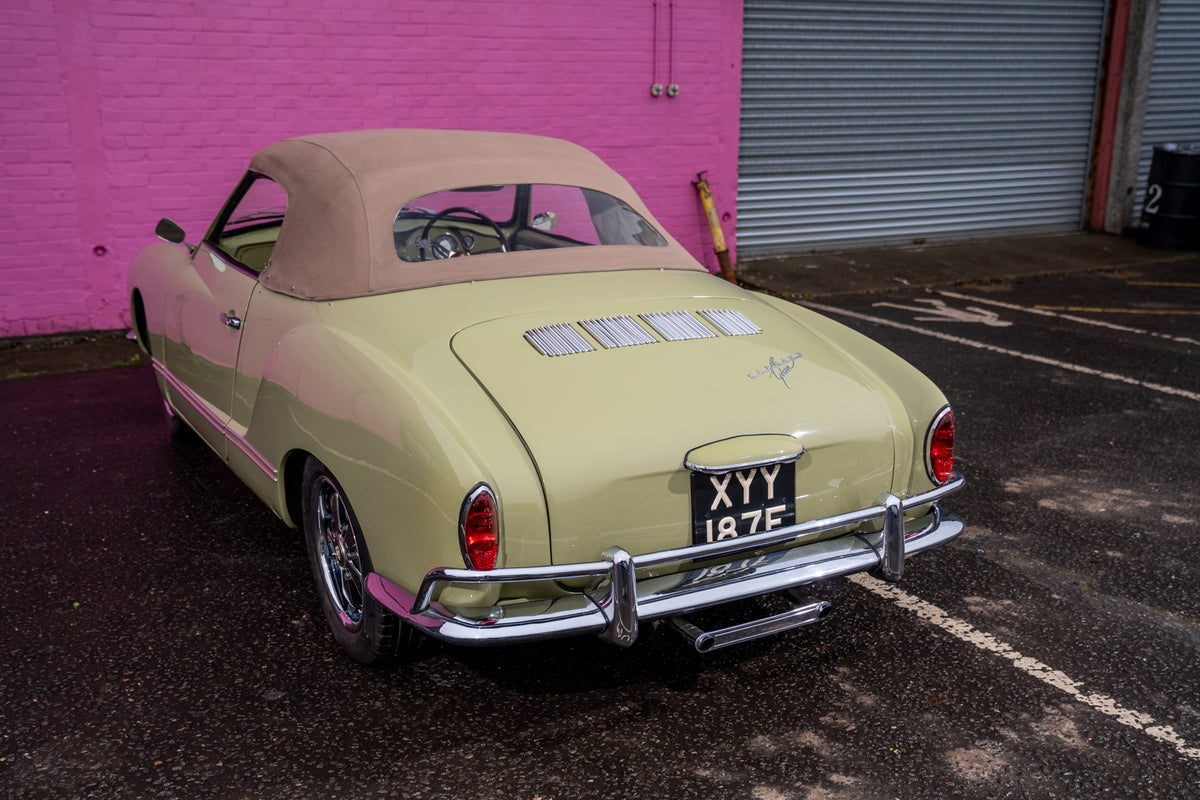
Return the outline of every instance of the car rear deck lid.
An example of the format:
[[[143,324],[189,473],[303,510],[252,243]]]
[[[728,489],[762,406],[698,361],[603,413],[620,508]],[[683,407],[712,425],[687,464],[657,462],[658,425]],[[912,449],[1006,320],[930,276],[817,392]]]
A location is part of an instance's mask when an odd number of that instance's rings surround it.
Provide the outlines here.
[[[796,461],[804,452],[804,447],[796,437],[788,434],[753,434],[733,437],[709,443],[690,450],[685,456],[684,466],[691,470],[704,473],[717,474],[779,462]]]

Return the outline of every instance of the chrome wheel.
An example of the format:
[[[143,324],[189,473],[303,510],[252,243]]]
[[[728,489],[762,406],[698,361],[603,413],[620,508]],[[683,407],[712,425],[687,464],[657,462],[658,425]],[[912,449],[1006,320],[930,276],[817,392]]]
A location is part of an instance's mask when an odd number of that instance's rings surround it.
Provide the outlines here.
[[[351,657],[365,664],[380,666],[392,663],[400,656],[414,653],[424,638],[383,605],[367,591],[367,579],[373,568],[368,545],[346,491],[334,475],[317,458],[309,457],[305,461],[301,486],[301,518],[310,564],[320,599],[322,611],[334,639]]]
[[[364,605],[364,572],[355,526],[339,489],[328,477],[321,475],[313,487],[318,530],[318,557],[325,589],[341,622],[347,630],[356,631],[362,624]]]

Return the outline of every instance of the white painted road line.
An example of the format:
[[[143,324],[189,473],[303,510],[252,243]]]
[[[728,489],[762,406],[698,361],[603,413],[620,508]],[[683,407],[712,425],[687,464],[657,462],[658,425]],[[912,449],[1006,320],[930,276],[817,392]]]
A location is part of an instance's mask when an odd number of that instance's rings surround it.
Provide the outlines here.
[[[1200,345],[1200,341],[1187,337],[1169,335],[1095,319],[1060,313],[1043,309],[1025,307],[1005,302],[971,296],[949,291],[938,290],[938,294],[947,297],[1019,312],[1051,317],[1121,332],[1147,336],[1187,344]]]
[[[965,310],[949,308],[944,301],[936,298],[916,298],[912,302],[926,305],[920,311],[930,315],[916,317],[917,321],[948,322],[958,322],[974,324],[982,324],[993,327],[1009,327],[1014,323],[999,319],[998,313],[975,307],[969,307]],[[908,311],[917,311],[916,307],[884,302],[872,304],[877,307],[882,306],[890,307]]]
[[[945,341],[1023,359],[1044,365],[1143,388],[1160,393],[1184,398],[1200,402],[1200,393],[1165,385],[1138,380],[1134,378],[1006,348],[912,325],[896,322],[879,317],[807,301],[800,301],[800,305],[823,313],[844,316],[940,339]]]
[[[1149,715],[1123,706],[1113,698],[1100,693],[1084,691],[1081,683],[1035,659],[1024,655],[1008,644],[933,605],[890,584],[865,574],[850,575],[848,580],[903,609],[910,611],[947,633],[984,651],[992,653],[1010,661],[1019,671],[1067,694],[1075,700],[1091,707],[1121,724],[1137,730],[1158,741],[1170,745],[1181,755],[1192,760],[1200,760],[1200,747],[1190,746],[1170,725],[1162,724]]]

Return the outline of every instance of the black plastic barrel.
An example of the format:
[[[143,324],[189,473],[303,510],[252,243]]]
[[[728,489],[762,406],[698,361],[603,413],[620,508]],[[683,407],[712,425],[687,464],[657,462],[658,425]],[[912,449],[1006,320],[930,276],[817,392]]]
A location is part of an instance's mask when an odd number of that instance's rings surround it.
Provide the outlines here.
[[[1200,145],[1182,145],[1168,144],[1154,148],[1137,240],[1139,244],[1152,248],[1189,250],[1200,249]]]

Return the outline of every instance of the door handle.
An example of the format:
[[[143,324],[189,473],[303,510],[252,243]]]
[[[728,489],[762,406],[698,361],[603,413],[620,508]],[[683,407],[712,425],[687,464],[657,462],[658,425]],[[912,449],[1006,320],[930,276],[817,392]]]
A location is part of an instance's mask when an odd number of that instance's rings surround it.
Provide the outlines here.
[[[233,315],[233,311],[220,314],[220,319],[223,324],[230,328],[237,330],[241,328],[242,324],[241,319]]]

